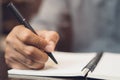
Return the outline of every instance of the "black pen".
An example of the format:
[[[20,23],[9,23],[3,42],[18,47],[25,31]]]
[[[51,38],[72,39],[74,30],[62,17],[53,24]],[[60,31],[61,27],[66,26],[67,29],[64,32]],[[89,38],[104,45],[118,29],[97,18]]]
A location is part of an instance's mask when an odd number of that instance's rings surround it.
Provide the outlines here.
[[[84,74],[85,78],[87,76],[89,72],[93,72],[100,60],[103,54],[103,52],[98,52],[100,53],[96,53],[98,54],[85,66],[82,70]]]
[[[32,27],[21,14],[17,9],[12,2],[10,2],[7,7],[8,7],[15,16],[19,22],[21,24],[22,24],[33,32],[37,35],[37,34],[33,28]],[[57,60],[55,59],[51,52],[47,52],[45,51],[50,58],[57,64],[58,64]]]

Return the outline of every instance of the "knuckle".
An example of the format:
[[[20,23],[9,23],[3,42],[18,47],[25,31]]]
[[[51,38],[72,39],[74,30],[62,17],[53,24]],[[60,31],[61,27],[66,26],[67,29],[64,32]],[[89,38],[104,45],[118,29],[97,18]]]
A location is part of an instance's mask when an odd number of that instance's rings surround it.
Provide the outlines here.
[[[31,56],[32,56],[35,51],[35,48],[33,47],[26,47],[24,50],[26,54],[26,55]]]
[[[31,59],[24,58],[19,60],[21,60],[21,62],[22,62],[26,65],[33,65],[33,63]]]
[[[19,25],[18,25],[14,27],[13,30],[19,30],[21,26]]]
[[[43,63],[43,64],[48,61],[48,55],[44,52],[43,51],[39,53],[42,54],[38,57],[40,58],[36,58],[35,61],[39,63]]]
[[[27,42],[28,40],[31,36],[30,31],[26,30],[25,30],[22,35],[22,40],[23,42]]]
[[[11,47],[16,50],[17,49],[16,44],[17,46],[17,40],[15,38],[11,37],[7,37],[5,40],[5,46],[10,48]],[[8,49],[5,50],[9,53]],[[14,39],[14,40],[13,41],[13,39]],[[9,50],[10,50],[10,49],[9,48]]]
[[[19,26],[15,26],[12,31],[13,34],[14,32],[14,35],[17,31],[17,36],[20,36],[20,39],[24,42],[26,42],[30,37],[31,36],[30,32],[31,34],[30,30],[29,30],[22,25],[17,25]]]
[[[12,37],[8,36],[7,36],[5,40],[6,43],[8,44],[12,42],[13,42],[13,41]]]
[[[20,31],[21,28],[23,28],[23,25],[18,25],[14,27],[12,31]]]

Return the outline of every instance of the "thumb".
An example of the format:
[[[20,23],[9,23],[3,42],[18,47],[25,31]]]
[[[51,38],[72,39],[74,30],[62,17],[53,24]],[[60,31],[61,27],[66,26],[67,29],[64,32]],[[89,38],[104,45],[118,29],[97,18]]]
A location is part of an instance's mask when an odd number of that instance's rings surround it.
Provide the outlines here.
[[[47,42],[47,44],[45,48],[45,51],[52,52],[54,51],[57,43],[59,39],[59,34],[57,32],[53,31],[43,31],[41,32],[40,32],[39,36],[42,36]]]
[[[53,52],[55,48],[55,43],[53,41],[49,41],[47,46],[45,47],[45,51],[49,52]]]

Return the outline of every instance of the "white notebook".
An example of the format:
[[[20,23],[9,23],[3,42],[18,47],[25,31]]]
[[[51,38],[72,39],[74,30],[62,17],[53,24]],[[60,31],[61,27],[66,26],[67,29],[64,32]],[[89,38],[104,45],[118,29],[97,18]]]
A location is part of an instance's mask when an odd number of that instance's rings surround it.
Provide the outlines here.
[[[54,56],[57,60],[59,64],[55,64],[50,58],[46,64],[45,68],[41,70],[22,70],[12,69],[8,71],[9,74],[14,75],[18,74],[18,75],[35,76],[44,76],[61,77],[70,77],[83,76],[83,73],[81,71],[84,66],[97,54],[95,53],[75,53],[59,52],[54,52]],[[116,79],[120,80],[120,54],[118,53],[111,53],[105,52],[102,57],[100,61],[95,69],[92,73],[89,73],[88,77],[92,78],[109,79]]]

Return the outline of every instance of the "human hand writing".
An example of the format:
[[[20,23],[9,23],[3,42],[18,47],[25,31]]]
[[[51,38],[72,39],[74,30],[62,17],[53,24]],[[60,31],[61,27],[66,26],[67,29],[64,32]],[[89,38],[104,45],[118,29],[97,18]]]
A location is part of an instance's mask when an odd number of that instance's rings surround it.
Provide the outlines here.
[[[57,32],[51,31],[37,31],[37,34],[39,35],[34,34],[33,32],[26,28],[22,25],[18,25],[20,26],[16,26],[8,35],[6,39],[6,43],[5,56],[6,62],[10,68],[23,69],[42,69],[45,65],[45,64],[48,59],[48,55],[43,51],[52,52],[53,52],[57,43],[59,39],[59,36]]]

